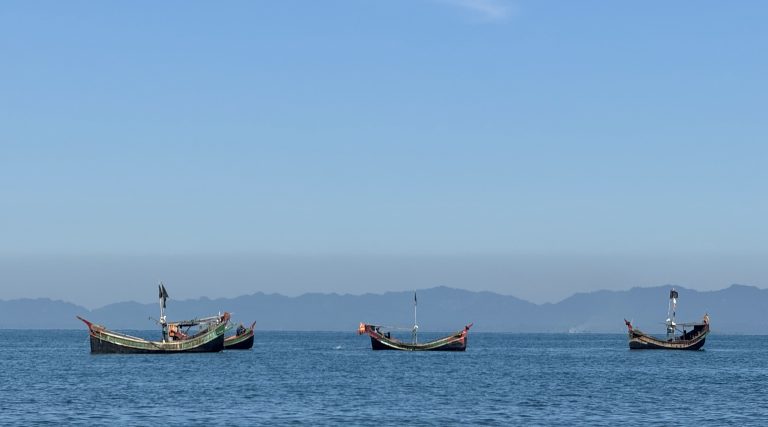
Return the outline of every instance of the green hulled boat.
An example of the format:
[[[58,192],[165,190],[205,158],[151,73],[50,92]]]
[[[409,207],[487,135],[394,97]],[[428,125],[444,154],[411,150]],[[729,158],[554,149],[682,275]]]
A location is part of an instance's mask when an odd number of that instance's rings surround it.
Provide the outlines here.
[[[253,322],[248,328],[241,325],[237,328],[236,335],[224,339],[224,350],[247,350],[252,348],[254,343],[254,330],[256,322]]]
[[[77,317],[89,327],[91,353],[155,354],[197,352],[218,352],[224,349],[224,334],[230,317],[229,313],[186,321],[172,322],[167,322],[164,312],[168,295],[162,282],[159,289],[161,311],[160,324],[162,328],[162,341],[153,341],[113,331],[78,316]],[[192,327],[199,327],[195,333],[190,331]]]

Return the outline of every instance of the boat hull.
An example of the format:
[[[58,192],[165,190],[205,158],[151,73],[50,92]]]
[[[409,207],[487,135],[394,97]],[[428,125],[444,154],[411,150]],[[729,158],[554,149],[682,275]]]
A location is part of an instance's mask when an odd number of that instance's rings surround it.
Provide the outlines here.
[[[376,325],[361,324],[358,332],[361,334],[369,334],[371,341],[372,350],[424,351],[456,351],[460,352],[466,350],[469,329],[472,325],[468,325],[462,330],[452,335],[428,342],[420,343],[409,343],[392,338],[387,334],[382,333]]]
[[[662,343],[646,342],[638,340],[629,340],[629,348],[633,350],[700,350],[703,346],[705,342],[704,337],[694,343],[677,343],[673,342],[668,344]],[[683,344],[675,346],[669,344]]]
[[[245,336],[237,336],[225,339],[224,342],[224,350],[248,350],[252,348],[254,343],[254,334],[252,330],[250,333]]]
[[[629,344],[629,348],[633,350],[699,350],[704,346],[709,330],[709,323],[697,325],[695,329],[685,335],[672,340],[663,340],[644,333],[636,329],[630,329],[628,337]]]
[[[224,335],[229,314],[225,313],[217,324],[213,324],[204,330],[187,339],[170,341],[151,341],[109,330],[79,317],[89,328],[91,353],[96,354],[161,354],[218,352],[224,350]]]
[[[411,344],[400,342],[384,341],[371,336],[372,350],[389,350],[412,351],[465,351],[467,343],[466,336],[462,339],[440,344],[427,343],[421,344]]]
[[[143,348],[134,346],[117,344],[91,335],[90,337],[91,353],[96,354],[163,354],[186,353],[200,353],[219,352],[224,349],[224,336],[223,334],[215,338],[200,345],[194,346],[187,348],[179,347],[175,348],[165,345],[170,343],[154,342],[150,341],[157,348]]]

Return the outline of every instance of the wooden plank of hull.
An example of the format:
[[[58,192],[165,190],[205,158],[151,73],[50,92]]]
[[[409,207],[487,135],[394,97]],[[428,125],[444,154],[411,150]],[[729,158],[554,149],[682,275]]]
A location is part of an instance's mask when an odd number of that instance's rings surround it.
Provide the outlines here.
[[[252,348],[254,343],[254,332],[250,331],[249,333],[239,336],[235,336],[228,338],[224,340],[224,350],[247,350]]]

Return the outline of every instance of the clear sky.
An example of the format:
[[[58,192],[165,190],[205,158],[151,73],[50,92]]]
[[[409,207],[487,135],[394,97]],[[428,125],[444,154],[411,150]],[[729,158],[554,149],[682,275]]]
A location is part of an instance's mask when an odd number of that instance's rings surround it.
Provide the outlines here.
[[[175,295],[216,297],[255,292],[367,292],[442,285],[495,291],[541,301],[555,301],[576,291],[678,283],[698,289],[715,289],[737,282],[768,287],[768,54],[768,3],[707,1],[652,2],[455,0],[350,0],[346,1],[148,2],[3,2],[0,15],[0,298],[49,296],[92,305],[123,299],[152,300],[156,281],[164,278]]]

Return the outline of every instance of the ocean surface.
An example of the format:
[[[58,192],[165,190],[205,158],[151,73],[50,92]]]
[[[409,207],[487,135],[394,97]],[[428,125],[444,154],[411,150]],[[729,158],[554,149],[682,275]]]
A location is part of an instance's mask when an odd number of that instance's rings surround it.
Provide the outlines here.
[[[738,336],[710,335],[703,352],[629,351],[624,334],[509,334],[471,333],[466,353],[419,353],[371,351],[369,338],[352,333],[257,332],[254,350],[209,354],[163,355],[90,355],[87,330],[47,331],[0,330],[0,425],[218,425],[300,424],[317,425],[643,425],[768,425],[768,336]],[[156,332],[133,332],[152,337]]]

